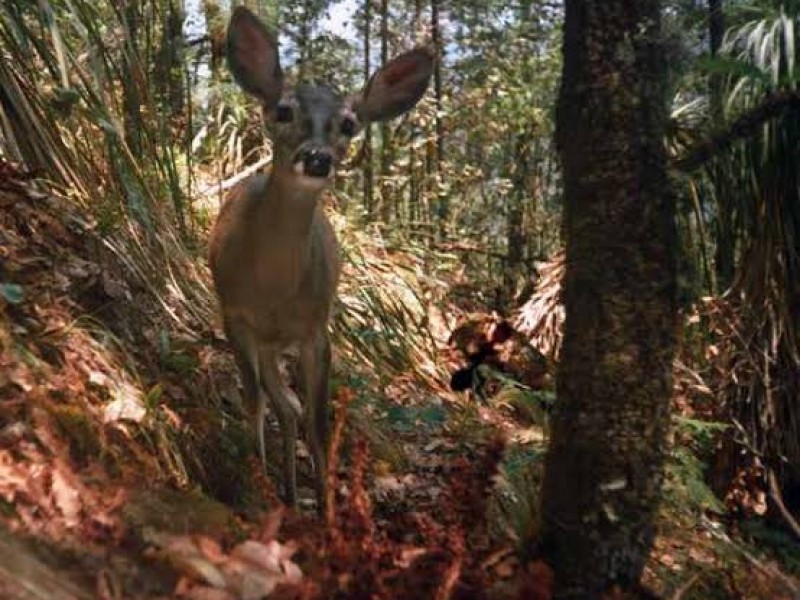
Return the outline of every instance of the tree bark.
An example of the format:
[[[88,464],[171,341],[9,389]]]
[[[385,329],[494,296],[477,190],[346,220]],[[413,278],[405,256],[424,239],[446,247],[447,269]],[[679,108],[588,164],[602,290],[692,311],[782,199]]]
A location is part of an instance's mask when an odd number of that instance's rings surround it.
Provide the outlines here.
[[[363,172],[363,185],[364,207],[367,220],[371,221],[374,215],[373,165],[372,158],[372,132],[370,124],[366,124],[364,134],[364,146],[363,159],[364,163]],[[364,71],[363,73],[365,85],[369,80],[371,74],[370,53],[370,33],[372,13],[371,8],[371,0],[365,0],[364,5],[364,30],[363,34],[364,50]]]
[[[524,252],[526,245],[526,235],[523,227],[525,204],[525,200],[528,195],[527,185],[529,174],[530,150],[531,138],[530,131],[524,130],[516,135],[514,147],[514,155],[512,179],[513,183],[512,192],[509,196],[509,202],[506,223],[507,250],[503,280],[502,304],[507,305],[516,293],[517,277],[520,273],[524,257]]]
[[[731,203],[726,189],[719,189],[716,195],[717,203],[717,234],[715,258],[717,292],[721,292],[729,288],[733,281],[735,266],[735,244],[736,240]],[[708,11],[709,50],[711,56],[716,56],[721,48],[725,26],[722,0],[708,0]],[[712,123],[719,124],[724,122],[724,102],[723,97],[724,79],[721,74],[711,73],[709,80],[709,92]],[[714,181],[722,181],[724,177],[716,176]]]
[[[303,11],[301,20],[299,25],[297,41],[298,65],[298,78],[301,82],[308,78],[308,64],[310,56],[312,9],[311,2],[308,0],[303,1]]]
[[[381,145],[380,160],[380,216],[383,223],[389,225],[392,211],[391,201],[397,201],[391,198],[389,182],[391,161],[390,157],[391,147],[391,129],[388,122],[382,122],[380,128]],[[385,66],[389,59],[388,0],[381,0],[380,10],[381,66]]]
[[[141,112],[142,100],[139,86],[137,86],[134,74],[141,71],[138,46],[140,19],[139,7],[137,3],[130,3],[125,9],[126,22],[128,26],[129,37],[126,41],[129,50],[123,56],[125,68],[125,75],[120,79],[124,89],[122,94],[124,108],[123,115],[125,135],[125,140],[132,153],[137,156],[142,155],[142,133],[143,129]],[[162,81],[163,75],[159,74],[157,82]]]
[[[420,188],[419,177],[417,166],[417,154],[415,145],[418,129],[415,122],[412,119],[410,127],[409,166],[409,182],[408,217],[410,222],[415,223],[420,220],[419,201]],[[414,14],[412,23],[412,27],[415,37],[418,31],[422,12],[422,0],[414,0]]]
[[[442,169],[444,158],[444,131],[441,117],[442,107],[442,64],[444,53],[444,47],[441,34],[440,11],[440,0],[431,0],[431,31],[433,43],[436,49],[437,57],[434,67],[434,92],[436,109],[435,122],[435,141],[436,161],[435,165],[437,186],[437,215],[440,238],[444,238],[450,210],[447,196],[442,193],[441,186]]]
[[[543,486],[541,553],[556,573],[555,598],[595,599],[615,585],[628,590],[636,587],[654,538],[653,520],[660,494],[676,338],[677,311],[675,206],[663,141],[667,125],[666,68],[660,30],[661,3],[657,0],[567,0],[563,48],[564,64],[557,116],[557,139],[564,172],[566,264],[564,298],[566,317],[561,363],[557,378],[558,408],[555,412]]]

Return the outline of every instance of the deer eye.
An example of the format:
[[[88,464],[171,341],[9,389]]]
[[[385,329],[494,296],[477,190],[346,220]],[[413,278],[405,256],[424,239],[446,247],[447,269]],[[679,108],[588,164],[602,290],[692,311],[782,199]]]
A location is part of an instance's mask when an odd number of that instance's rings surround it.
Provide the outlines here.
[[[292,121],[294,117],[294,112],[291,106],[285,104],[281,104],[276,107],[275,112],[275,121],[281,123],[287,123]]]
[[[357,125],[354,119],[350,117],[344,117],[341,122],[340,126],[340,130],[341,134],[345,136],[350,137],[354,136],[357,130]]]

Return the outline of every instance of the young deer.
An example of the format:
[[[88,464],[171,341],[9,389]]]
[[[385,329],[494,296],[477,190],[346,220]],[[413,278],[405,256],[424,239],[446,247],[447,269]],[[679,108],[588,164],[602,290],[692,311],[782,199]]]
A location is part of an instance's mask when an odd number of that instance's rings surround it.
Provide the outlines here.
[[[297,496],[295,463],[298,419],[302,419],[314,463],[318,503],[323,503],[331,353],[327,329],[340,271],[339,245],[319,201],[352,137],[368,122],[389,120],[411,109],[426,92],[434,61],[428,52],[419,48],[400,55],[375,73],[363,91],[345,99],[328,87],[307,82],[285,91],[276,39],[250,10],[240,6],[234,9],[228,29],[227,52],[228,66],[240,87],[263,103],[264,119],[273,141],[273,168],[268,175],[255,174],[232,191],[220,213],[210,241],[210,264],[222,311],[224,326],[243,380],[245,400],[255,414],[258,452],[265,467],[264,425],[268,398],[278,420],[282,438],[284,499],[293,506]],[[299,347],[299,402],[280,377],[278,355],[289,347]]]

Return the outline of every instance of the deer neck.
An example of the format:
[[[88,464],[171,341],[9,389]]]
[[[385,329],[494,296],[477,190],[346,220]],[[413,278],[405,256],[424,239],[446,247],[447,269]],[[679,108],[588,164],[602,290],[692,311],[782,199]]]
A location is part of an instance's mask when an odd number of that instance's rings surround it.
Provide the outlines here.
[[[269,175],[253,216],[252,226],[265,241],[269,238],[285,243],[293,239],[299,245],[306,245],[309,240],[315,213],[321,198],[326,182],[297,175],[289,169],[275,168]]]

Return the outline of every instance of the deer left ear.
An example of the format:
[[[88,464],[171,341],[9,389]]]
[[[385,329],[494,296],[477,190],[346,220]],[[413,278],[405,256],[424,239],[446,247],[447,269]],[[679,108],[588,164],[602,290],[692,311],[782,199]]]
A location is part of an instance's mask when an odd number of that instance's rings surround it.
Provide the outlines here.
[[[427,49],[417,48],[395,58],[373,74],[362,93],[357,98],[354,104],[354,109],[361,123],[387,120],[403,114],[415,106],[427,89],[433,71],[434,57]]]

